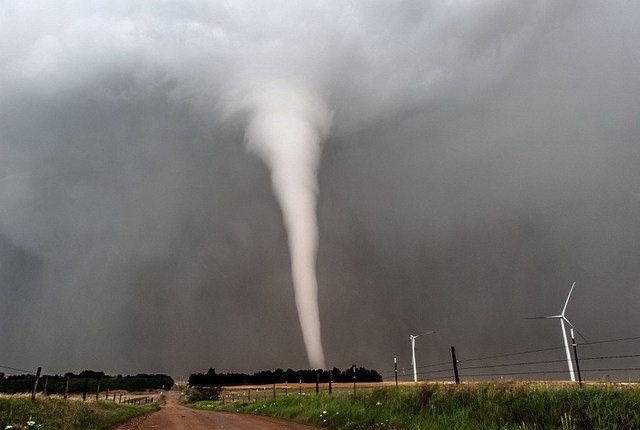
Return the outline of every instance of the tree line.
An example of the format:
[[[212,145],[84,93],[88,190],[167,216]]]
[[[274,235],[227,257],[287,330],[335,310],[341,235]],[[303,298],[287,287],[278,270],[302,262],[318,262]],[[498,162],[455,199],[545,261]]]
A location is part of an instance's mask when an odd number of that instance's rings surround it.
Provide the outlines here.
[[[110,376],[100,371],[85,370],[77,374],[70,372],[63,375],[42,376],[38,385],[39,391],[48,394],[64,394],[69,378],[68,393],[83,393],[86,378],[89,392],[96,392],[98,388],[102,391],[110,390],[139,391],[159,389],[169,390],[174,385],[174,380],[170,376],[162,374],[141,374],[124,376],[120,375]],[[28,374],[7,376],[0,372],[0,392],[10,394],[29,392],[33,389],[35,382],[35,375]]]
[[[190,386],[223,386],[246,385],[259,385],[289,383],[313,383],[318,382],[322,383],[335,382],[354,382],[354,375],[357,382],[382,382],[382,376],[375,370],[353,366],[345,370],[341,370],[335,367],[331,370],[317,370],[311,369],[307,370],[277,369],[273,371],[269,370],[256,372],[252,374],[236,373],[217,373],[214,368],[210,368],[206,373],[197,373],[191,374],[188,381]]]

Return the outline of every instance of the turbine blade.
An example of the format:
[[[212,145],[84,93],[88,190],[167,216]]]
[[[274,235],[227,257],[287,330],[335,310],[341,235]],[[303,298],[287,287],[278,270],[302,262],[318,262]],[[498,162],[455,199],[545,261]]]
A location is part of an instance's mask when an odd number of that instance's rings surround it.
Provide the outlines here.
[[[563,316],[562,318],[565,322],[569,324],[571,328],[575,329],[577,332],[577,330],[573,324],[565,317]]]
[[[415,336],[416,338],[421,336],[431,334],[436,332],[434,331],[430,331],[428,332],[422,333],[418,335]]]
[[[566,309],[568,305],[570,297],[575,286],[576,282],[574,281],[572,285],[568,295],[561,314],[564,317]]]
[[[571,328],[573,328],[578,335],[586,342],[588,343],[588,341],[585,337],[566,317],[563,317],[562,319],[569,324]]]
[[[522,318],[524,319],[555,319],[562,318],[562,315],[555,315],[551,316],[541,316],[527,317]]]

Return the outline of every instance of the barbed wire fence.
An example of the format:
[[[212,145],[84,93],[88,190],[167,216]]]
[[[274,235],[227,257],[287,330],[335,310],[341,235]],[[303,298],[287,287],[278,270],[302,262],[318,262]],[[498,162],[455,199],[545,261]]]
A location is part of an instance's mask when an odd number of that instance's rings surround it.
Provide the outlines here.
[[[640,362],[635,365],[597,365],[604,361],[631,360],[640,358],[640,352],[617,354],[603,354],[582,356],[578,358],[576,350],[570,360],[564,358],[552,359],[528,358],[536,355],[567,348],[563,345],[560,346],[460,359],[454,357],[450,360],[416,367],[416,373],[419,381],[429,382],[461,380],[465,381],[486,380],[501,378],[520,379],[524,380],[543,379],[547,380],[546,376],[557,376],[569,373],[567,369],[557,369],[558,365],[566,364],[569,360],[575,368],[580,363],[588,363],[589,367],[581,368],[578,373],[587,375],[587,380],[595,381],[594,374],[621,372],[640,372]],[[385,381],[413,379],[413,366],[384,371],[381,375]],[[603,340],[572,345],[575,349],[591,346],[625,342],[640,341],[640,336],[629,337]],[[521,360],[511,360],[522,356]],[[638,380],[638,375],[634,376],[633,380]],[[627,380],[632,381],[631,377],[627,375]],[[455,350],[452,346],[452,353],[455,354]],[[555,368],[548,367],[555,364]]]
[[[550,347],[466,358],[456,358],[455,347],[451,347],[452,358],[445,361],[416,366],[416,374],[419,382],[465,382],[493,380],[506,378],[527,381],[532,380],[557,381],[566,381],[568,358],[539,358],[540,354],[549,353],[567,348],[562,345]],[[330,393],[345,395],[363,389],[374,389],[372,385],[355,381],[352,383],[337,383],[309,384],[274,384],[270,388],[236,389],[229,386],[221,399],[227,398],[232,401],[249,401],[291,394],[306,395],[314,392],[318,393],[319,388]],[[592,376],[597,374],[619,372],[626,373],[625,382],[639,382],[640,374],[630,377],[628,372],[640,372],[640,345],[632,345],[638,351],[616,354],[598,354],[577,356],[576,349],[570,360],[575,368],[579,363],[588,364],[578,372],[588,376],[584,379],[590,382],[601,380]],[[413,378],[413,367],[396,368],[394,359],[394,368],[380,373],[385,382],[410,382]],[[17,372],[34,377],[33,398],[38,390],[39,380],[51,375],[41,375],[41,367],[35,371],[0,364],[0,370]],[[630,343],[640,340],[640,336],[610,339],[571,345],[583,352],[586,347],[616,343]],[[113,397],[116,402],[115,393],[106,391],[105,398]],[[97,400],[100,393],[99,384],[95,395]],[[87,396],[86,386],[82,398]],[[46,385],[42,392],[46,395]],[[615,365],[616,361],[624,364]],[[119,401],[123,402],[121,394]],[[612,381],[607,377],[606,382]]]
[[[100,381],[93,380],[93,386],[89,388],[89,380],[94,378],[78,378],[84,380],[84,385],[82,393],[82,400],[85,401],[89,398],[95,398],[96,401],[102,399],[116,403],[125,403],[141,405],[154,402],[155,398],[150,395],[130,393],[122,389],[109,390],[109,388],[103,388],[101,392]],[[58,375],[43,374],[41,366],[35,371],[10,366],[0,365],[0,370],[9,370],[19,378],[27,376],[30,380],[33,387],[30,394],[33,401],[37,394],[48,395],[47,386],[49,378],[64,378],[66,382],[63,397],[66,400],[69,396],[69,388],[70,376],[66,375],[62,377]],[[5,372],[1,372],[2,378],[6,378]],[[73,392],[78,396],[79,392]],[[7,379],[11,379],[10,375]]]

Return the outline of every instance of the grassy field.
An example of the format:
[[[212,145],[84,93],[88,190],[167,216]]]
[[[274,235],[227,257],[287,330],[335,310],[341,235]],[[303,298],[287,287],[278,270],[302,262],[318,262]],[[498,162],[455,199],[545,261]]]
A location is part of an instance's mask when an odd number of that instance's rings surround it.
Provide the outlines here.
[[[66,400],[54,397],[38,396],[34,402],[30,396],[16,396],[0,396],[0,430],[7,429],[78,430],[105,430],[139,415],[157,410],[160,406],[156,403],[152,403],[142,406],[119,404],[108,401],[95,401],[85,402],[74,400]]]
[[[519,382],[494,382],[457,385],[429,384],[412,387],[388,387],[369,390],[356,395],[329,396],[325,393],[316,395],[293,393],[256,402],[238,402],[221,406],[213,402],[199,402],[195,407],[210,410],[214,408],[237,412],[261,414],[288,419],[330,429],[492,429],[598,429],[607,430],[640,428],[640,387],[616,384],[596,385],[579,388],[574,386]]]

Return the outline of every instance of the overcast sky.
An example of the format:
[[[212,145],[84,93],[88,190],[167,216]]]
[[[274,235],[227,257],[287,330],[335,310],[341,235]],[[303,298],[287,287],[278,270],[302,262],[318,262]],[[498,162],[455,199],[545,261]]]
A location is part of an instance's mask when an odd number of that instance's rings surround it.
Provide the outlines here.
[[[212,367],[228,372],[309,366],[294,301],[287,237],[266,164],[244,148],[247,117],[236,105],[264,82],[276,81],[304,87],[320,95],[334,116],[324,144],[318,174],[318,276],[320,315],[327,366],[347,367],[354,363],[384,371],[410,363],[409,334],[437,330],[434,336],[419,339],[418,360],[424,364],[446,360],[450,345],[457,345],[459,356],[478,356],[562,345],[557,322],[521,320],[521,316],[559,313],[572,282],[578,282],[566,315],[591,341],[638,335],[640,290],[640,4],[632,1],[295,1],[84,1],[4,0],[0,8],[0,365],[59,373],[92,369],[113,373],[164,372],[180,378]]]

